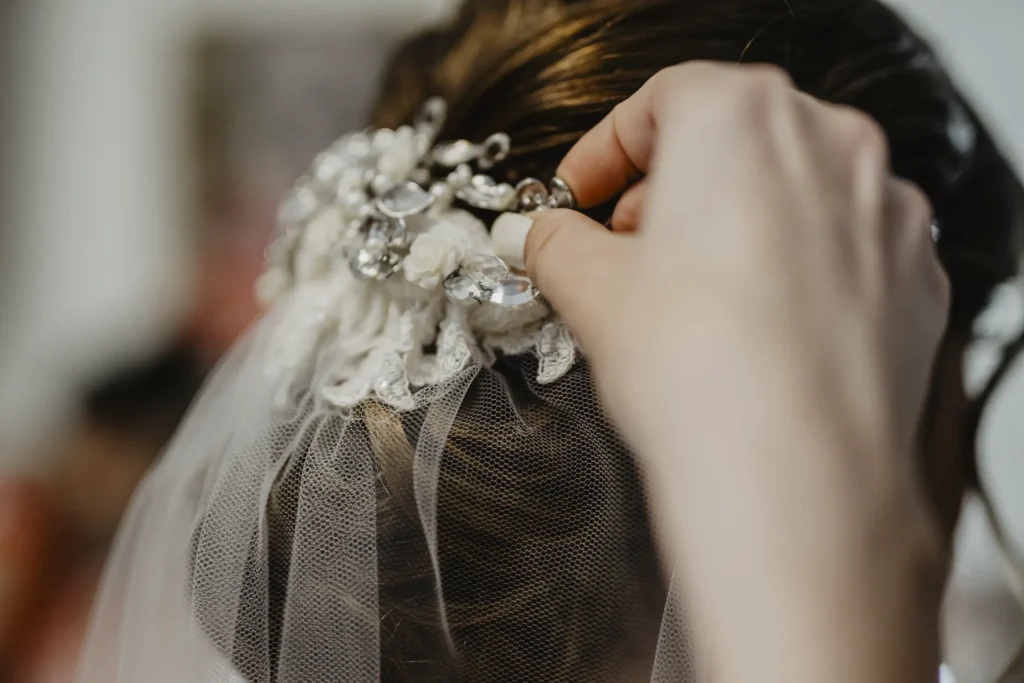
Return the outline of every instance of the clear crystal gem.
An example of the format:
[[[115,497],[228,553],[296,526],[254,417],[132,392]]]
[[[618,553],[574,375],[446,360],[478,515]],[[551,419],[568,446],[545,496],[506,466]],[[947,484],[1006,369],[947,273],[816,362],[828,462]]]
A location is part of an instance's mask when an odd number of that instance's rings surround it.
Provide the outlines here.
[[[539,180],[532,178],[527,178],[520,182],[516,187],[516,193],[520,212],[528,212],[549,208],[549,193],[547,187]]]
[[[487,293],[482,289],[478,283],[469,277],[462,275],[457,275],[447,279],[444,283],[444,288],[449,299],[457,303],[464,304],[471,304],[478,303],[487,298]]]
[[[468,186],[456,189],[456,196],[461,200],[474,207],[495,211],[506,211],[515,203],[517,195],[514,187],[504,183],[499,184],[493,179],[488,176],[478,175],[473,177],[472,182]]]
[[[348,253],[350,267],[356,275],[362,279],[385,280],[392,276],[400,266],[401,260],[396,254],[377,248],[365,247],[353,250]]]
[[[426,211],[434,201],[433,195],[412,181],[404,181],[394,185],[383,193],[379,198],[377,204],[381,212],[388,216],[395,218],[401,218],[420,214]]]
[[[474,160],[480,155],[481,151],[480,147],[466,140],[459,140],[440,144],[434,148],[432,155],[434,162],[442,166],[450,168],[454,168],[462,164],[468,163]]]
[[[461,263],[461,273],[481,284],[484,288],[493,289],[509,276],[509,271],[505,263],[496,257],[486,254],[478,254],[469,257]]]
[[[359,234],[366,243],[367,247],[378,245],[394,250],[402,250],[408,247],[408,231],[406,223],[401,219],[388,219],[375,214],[371,214],[363,218],[359,226]]]
[[[520,277],[512,277],[501,282],[490,294],[489,301],[493,303],[505,306],[515,306],[529,303],[536,299],[537,293],[529,279]]]

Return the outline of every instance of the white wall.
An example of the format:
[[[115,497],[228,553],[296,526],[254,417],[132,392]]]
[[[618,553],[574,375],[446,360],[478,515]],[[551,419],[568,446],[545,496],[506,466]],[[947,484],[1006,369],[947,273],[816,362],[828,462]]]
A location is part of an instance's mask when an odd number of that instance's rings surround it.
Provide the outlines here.
[[[79,383],[126,356],[141,355],[165,338],[186,306],[189,205],[185,162],[186,58],[191,39],[206,31],[255,32],[268,29],[335,26],[358,33],[370,27],[383,32],[404,32],[437,19],[445,0],[24,0],[25,15],[17,29],[24,45],[19,66],[23,88],[17,93],[16,178],[12,241],[4,244],[5,286],[11,288],[0,301],[0,439],[32,446],[66,418]]]

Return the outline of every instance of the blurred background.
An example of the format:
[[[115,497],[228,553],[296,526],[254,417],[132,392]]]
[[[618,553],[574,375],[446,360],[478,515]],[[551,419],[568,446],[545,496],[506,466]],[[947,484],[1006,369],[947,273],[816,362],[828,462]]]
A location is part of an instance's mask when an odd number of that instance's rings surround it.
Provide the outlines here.
[[[398,39],[443,17],[453,0],[0,0],[0,681],[64,683],[69,681],[103,558],[134,485],[167,441],[209,369],[258,312],[251,288],[273,228],[277,199],[314,155],[342,132],[362,125],[384,58]],[[1021,0],[899,0],[901,5],[930,35],[1024,170],[1024,89],[1021,85],[1024,49],[1017,34],[1024,21]],[[979,511],[971,507],[962,523],[958,562],[949,601],[949,638],[972,657],[1003,656],[1024,634],[1024,618],[1014,606]],[[990,415],[982,439],[983,468],[1013,539],[1024,546],[1024,375],[1022,366]],[[998,337],[1024,324],[1020,285],[1007,289],[983,324]],[[981,345],[973,352],[967,375],[978,383],[991,365],[992,349]]]

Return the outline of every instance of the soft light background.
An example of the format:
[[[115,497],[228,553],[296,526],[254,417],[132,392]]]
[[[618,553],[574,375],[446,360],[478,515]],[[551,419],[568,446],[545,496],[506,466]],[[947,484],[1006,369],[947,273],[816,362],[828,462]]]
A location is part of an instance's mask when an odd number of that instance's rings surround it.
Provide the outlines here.
[[[326,26],[352,36],[395,36],[437,19],[449,3],[445,0],[28,0],[5,12],[6,67],[3,112],[14,115],[13,134],[5,141],[15,158],[0,214],[0,441],[13,446],[4,453],[27,453],[72,411],[75,391],[116,362],[151,351],[171,330],[188,299],[189,233],[184,229],[193,211],[182,113],[187,95],[187,54],[196,37],[207,32],[255,34],[285,30],[321,30]],[[1024,79],[1024,44],[1018,39],[1024,16],[1022,0],[901,0],[897,2],[932,35],[1018,163],[1024,169]],[[988,649],[987,661],[1004,657],[1024,631],[1018,612],[1012,610],[986,532],[975,509],[964,520],[953,604],[961,617],[953,622],[950,633],[974,633],[975,653]],[[1014,538],[1024,546],[1024,367],[1020,367],[986,424],[981,446],[986,476]],[[991,323],[1003,329],[1019,322],[1020,297],[1007,296]],[[338,64],[340,75],[360,81],[357,64]],[[969,371],[972,376],[984,373],[986,357],[982,349]],[[30,469],[46,465],[27,456],[14,465]],[[995,630],[993,615],[1005,622]]]

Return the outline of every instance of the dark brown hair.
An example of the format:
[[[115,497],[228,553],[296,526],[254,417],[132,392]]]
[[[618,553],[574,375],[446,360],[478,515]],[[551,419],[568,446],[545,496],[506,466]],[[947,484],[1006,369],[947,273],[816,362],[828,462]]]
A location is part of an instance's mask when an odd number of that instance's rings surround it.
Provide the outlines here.
[[[952,315],[922,427],[922,465],[943,527],[952,533],[965,490],[979,486],[974,450],[980,413],[1023,342],[1011,343],[999,372],[977,400],[967,400],[961,381],[962,350],[972,337],[972,325],[997,285],[1017,273],[1024,192],[995,143],[921,38],[894,12],[875,0],[468,0],[448,24],[411,39],[397,52],[383,82],[372,123],[392,127],[411,121],[417,107],[431,95],[445,97],[451,110],[442,137],[480,140],[499,130],[512,136],[512,154],[493,173],[510,181],[527,176],[550,178],[570,145],[659,70],[691,59],[773,63],[786,68],[800,88],[819,98],[856,107],[877,118],[890,138],[893,171],[918,183],[933,201],[942,233],[939,252],[953,283]],[[412,491],[412,461],[423,413],[396,415],[375,404],[366,405],[354,429],[363,430],[377,460],[382,681],[596,681],[620,678],[630,661],[648,673],[665,592],[636,466],[592,395],[536,385],[533,358],[505,358],[474,380],[460,409],[442,458],[438,500],[438,543],[450,640],[443,634],[435,596],[435,580]],[[270,500],[269,626],[273,641],[285,590],[299,466],[289,466]],[[586,368],[579,365],[564,382],[590,387]],[[587,555],[577,566],[565,547]]]

